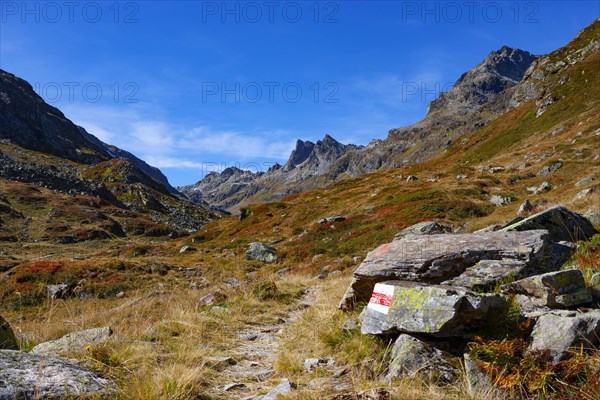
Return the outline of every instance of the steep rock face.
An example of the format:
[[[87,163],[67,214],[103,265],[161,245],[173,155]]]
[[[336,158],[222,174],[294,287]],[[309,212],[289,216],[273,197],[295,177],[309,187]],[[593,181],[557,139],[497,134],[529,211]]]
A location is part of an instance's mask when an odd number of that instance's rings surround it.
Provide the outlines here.
[[[498,50],[491,53],[478,65],[461,76],[449,91],[441,94],[439,98],[431,102],[428,109],[428,114],[436,112],[453,113],[471,111],[483,105],[493,97],[508,88],[516,85],[522,78],[528,68],[538,57],[528,52],[504,46]]]
[[[99,162],[109,158],[102,149],[83,138],[78,129],[60,110],[47,104],[41,97],[37,95],[29,83],[3,70],[0,70],[0,138],[27,149],[47,153],[79,162],[89,164]]]

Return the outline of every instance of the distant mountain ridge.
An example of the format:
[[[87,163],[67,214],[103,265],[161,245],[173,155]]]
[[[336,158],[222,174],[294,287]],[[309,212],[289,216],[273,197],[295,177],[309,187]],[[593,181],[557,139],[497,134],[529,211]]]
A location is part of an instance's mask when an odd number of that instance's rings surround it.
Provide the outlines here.
[[[180,191],[194,201],[201,199],[209,203],[234,212],[240,207],[253,202],[274,201],[288,195],[325,186],[344,178],[357,176],[385,168],[392,168],[423,161],[437,154],[462,135],[485,125],[510,108],[509,97],[503,98],[500,94],[517,85],[531,65],[539,57],[525,51],[504,46],[498,50],[491,52],[482,62],[462,75],[448,92],[443,93],[430,104],[424,119],[408,127],[389,130],[388,139],[371,142],[368,146],[343,145],[328,135],[316,143],[299,140],[285,165],[259,174],[237,171],[222,178],[216,177],[214,173],[193,185],[178,187]],[[488,112],[480,112],[485,107]]]
[[[296,145],[287,162],[282,166],[278,164],[273,165],[268,171],[255,173],[234,167],[227,168],[220,173],[212,172],[195,184],[176,188],[193,201],[204,201],[212,205],[223,209],[235,211],[237,205],[253,196],[260,195],[263,201],[268,201],[278,199],[286,195],[321,186],[317,178],[328,172],[335,161],[348,152],[362,148],[362,146],[341,143],[326,134],[323,139],[316,142],[297,140]]]

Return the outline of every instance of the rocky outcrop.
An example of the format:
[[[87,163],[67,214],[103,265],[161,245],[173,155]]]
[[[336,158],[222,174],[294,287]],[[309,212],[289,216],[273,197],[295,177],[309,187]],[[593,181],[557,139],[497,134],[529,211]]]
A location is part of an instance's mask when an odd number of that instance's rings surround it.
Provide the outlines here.
[[[523,311],[532,311],[541,308],[566,308],[588,304],[593,300],[589,290],[586,286],[582,272],[577,269],[572,269],[547,273],[526,278],[501,286],[501,292],[505,295],[509,295],[514,294],[518,303]]]
[[[68,361],[23,352],[7,350],[0,350],[0,400],[11,400],[16,399],[31,400],[40,398],[45,399],[94,398],[103,399],[113,399],[116,394],[116,387],[113,383],[78,365]]]
[[[448,233],[452,231],[450,227],[443,225],[433,221],[426,221],[413,225],[402,230],[402,231],[395,235],[394,241],[399,240],[403,238],[421,235],[428,235]]]
[[[458,361],[451,356],[463,356],[469,391],[475,396],[497,390],[469,353],[468,341],[489,329],[496,330],[497,323],[510,324],[524,344],[530,343],[528,351],[549,350],[553,363],[569,358],[575,348],[579,351],[595,349],[600,343],[600,310],[593,301],[592,290],[586,286],[583,274],[579,269],[555,270],[573,253],[574,243],[558,241],[575,226],[588,226],[589,221],[563,207],[555,207],[532,217],[535,223],[524,220],[533,230],[462,234],[408,235],[371,252],[355,273],[353,282],[341,304],[346,309],[364,300],[364,294],[371,291],[369,302],[353,325],[359,325],[362,333],[392,338],[397,335],[391,354],[388,378],[423,375],[443,383],[453,383],[458,375],[455,367]],[[518,316],[509,317],[515,305],[519,306]],[[593,289],[598,281],[593,276],[591,284]],[[512,281],[501,286],[498,294],[498,285],[506,281]],[[564,229],[558,229],[558,220]]]
[[[278,258],[276,254],[277,250],[273,247],[258,242],[254,242],[249,244],[249,248],[246,252],[245,255],[247,259],[261,261],[267,263],[273,263],[277,262]]]
[[[579,240],[588,240],[597,232],[591,223],[583,216],[570,210],[563,206],[558,205],[521,220],[502,229],[503,232],[518,231],[526,231],[536,229],[546,229],[551,237],[556,242],[562,241],[575,242]]]
[[[369,300],[375,283],[390,280],[405,280],[436,284],[458,277],[471,267],[483,260],[511,260],[522,264],[522,270],[528,270],[530,274],[555,270],[560,264],[549,264],[545,262],[552,253],[552,244],[545,229],[521,232],[492,232],[476,234],[436,235],[409,237],[383,245],[369,253],[358,269],[355,270],[353,280],[339,307],[346,310],[352,309],[355,303]]]
[[[440,350],[431,345],[426,343],[406,334],[401,334],[395,341],[390,354],[391,359],[388,370],[388,379],[399,378],[406,376],[414,377],[416,376],[423,377],[429,381],[448,384],[455,382],[459,375],[458,369],[451,363],[446,355]]]
[[[19,349],[19,345],[12,329],[7,321],[0,315],[0,349],[17,350]]]
[[[363,334],[386,335],[396,333],[424,334],[436,337],[458,337],[475,330],[485,322],[489,313],[496,311],[504,306],[505,300],[499,295],[482,295],[460,288],[441,285],[431,285],[406,281],[387,281],[375,285],[371,298],[363,314],[363,320],[361,330]]]
[[[600,343],[600,309],[595,309],[587,312],[571,311],[554,311],[543,314],[537,318],[531,337],[530,350],[550,350],[553,361],[556,362],[571,357],[573,350],[578,351],[582,349],[595,349]]]
[[[110,327],[103,327],[99,328],[94,328],[82,331],[72,332],[56,340],[37,344],[32,350],[32,354],[45,355],[59,355],[63,353],[81,351],[85,350],[87,346],[94,346],[105,342],[109,340],[112,334],[112,331]]]

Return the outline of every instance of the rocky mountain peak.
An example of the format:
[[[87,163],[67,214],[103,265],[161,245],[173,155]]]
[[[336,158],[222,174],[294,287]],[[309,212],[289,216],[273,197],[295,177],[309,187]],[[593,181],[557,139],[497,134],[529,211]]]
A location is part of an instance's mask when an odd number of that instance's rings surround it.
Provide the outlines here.
[[[314,142],[307,141],[303,141],[298,139],[296,143],[296,147],[292,152],[289,159],[283,167],[284,171],[289,171],[293,169],[297,166],[304,162],[309,156],[313,150],[315,146]]]
[[[506,46],[502,46],[499,50],[493,51],[478,65],[462,75],[448,92],[443,93],[435,100],[430,103],[427,114],[442,111],[447,114],[461,113],[466,109],[476,109],[484,104],[494,96],[510,87],[515,86],[522,78],[529,67],[538,57],[526,51]]]

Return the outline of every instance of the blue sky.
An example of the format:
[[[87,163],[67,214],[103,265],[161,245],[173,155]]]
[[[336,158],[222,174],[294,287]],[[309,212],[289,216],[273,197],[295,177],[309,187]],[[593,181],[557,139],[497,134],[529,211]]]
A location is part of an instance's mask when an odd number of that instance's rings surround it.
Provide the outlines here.
[[[132,152],[161,169],[174,185],[191,184],[212,170],[234,165],[253,170],[265,170],[275,162],[284,163],[298,138],[315,141],[328,134],[345,143],[366,144],[373,138],[386,138],[388,130],[415,122],[423,117],[428,103],[492,51],[506,45],[539,54],[547,53],[569,42],[578,32],[600,16],[599,1],[372,1],[251,1],[247,2],[195,1],[120,1],[28,2],[0,1],[0,67],[29,81],[43,98],[99,138]]]

